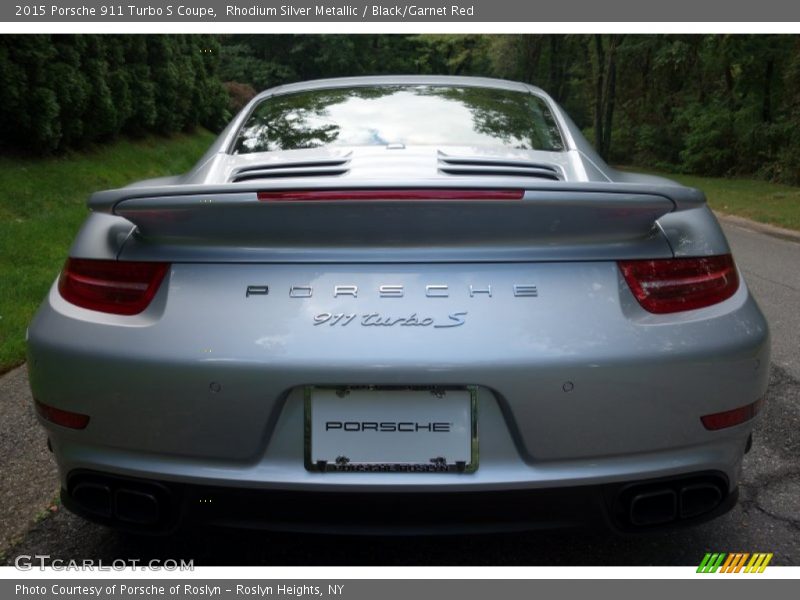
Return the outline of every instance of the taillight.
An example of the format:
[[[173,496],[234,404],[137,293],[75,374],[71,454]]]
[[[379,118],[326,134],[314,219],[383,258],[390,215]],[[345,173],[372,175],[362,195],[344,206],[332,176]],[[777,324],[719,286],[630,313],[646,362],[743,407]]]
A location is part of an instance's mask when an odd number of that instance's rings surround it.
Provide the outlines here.
[[[45,420],[61,426],[73,429],[84,429],[89,423],[90,417],[86,415],[60,409],[47,405],[35,400],[35,406],[38,414]]]
[[[298,202],[321,201],[411,201],[440,200],[470,201],[521,200],[524,195],[524,190],[518,189],[460,189],[436,188],[430,189],[408,188],[397,189],[361,189],[315,190],[263,191],[256,194],[259,201],[281,201]]]
[[[732,296],[738,288],[739,282],[737,271],[732,256],[728,254],[708,257],[646,260],[619,261],[618,265],[631,291],[643,308],[652,313],[663,314],[702,308],[718,303]]]
[[[743,423],[755,417],[760,411],[765,400],[761,399],[753,403],[734,409],[701,417],[701,422],[707,430],[717,430],[735,426]]]
[[[124,315],[134,315],[143,311],[149,304],[155,295],[169,267],[168,263],[144,262],[129,262],[110,260],[97,260],[69,258],[66,263],[59,279],[59,291],[64,299],[75,305],[95,311]]]

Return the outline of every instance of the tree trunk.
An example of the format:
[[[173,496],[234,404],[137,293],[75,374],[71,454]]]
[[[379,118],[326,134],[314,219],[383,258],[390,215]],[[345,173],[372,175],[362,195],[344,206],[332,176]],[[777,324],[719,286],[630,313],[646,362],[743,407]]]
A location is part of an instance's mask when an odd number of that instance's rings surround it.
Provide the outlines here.
[[[767,123],[772,122],[772,102],[771,98],[772,94],[772,82],[774,71],[774,59],[772,58],[767,59],[763,95],[762,116],[762,120]]]
[[[556,101],[560,103],[558,79],[558,57],[560,54],[560,37],[552,35],[549,38],[550,45],[549,64],[549,75],[548,88]]]
[[[730,63],[727,63],[725,66],[724,73],[727,93],[727,97],[728,105],[731,110],[735,110],[735,99],[734,88],[735,82],[733,72]]]
[[[610,152],[616,89],[616,51],[623,36],[612,35],[609,45],[607,56],[607,69],[604,92],[603,105],[604,105],[602,147],[601,155],[604,159],[609,160]]]
[[[603,103],[604,75],[605,55],[603,45],[602,35],[596,33],[594,36],[596,59],[595,92],[594,113],[594,144],[596,149],[602,156],[603,138]]]
[[[525,81],[531,83],[536,84],[536,74],[540,59],[543,41],[541,36],[537,35],[523,35],[525,47],[524,46],[525,58]]]

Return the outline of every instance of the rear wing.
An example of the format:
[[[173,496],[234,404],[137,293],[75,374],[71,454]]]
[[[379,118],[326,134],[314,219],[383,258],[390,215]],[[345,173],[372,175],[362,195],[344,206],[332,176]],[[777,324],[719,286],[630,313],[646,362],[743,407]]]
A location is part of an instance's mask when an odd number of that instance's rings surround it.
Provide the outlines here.
[[[660,223],[683,211],[707,211],[701,192],[675,185],[651,186],[623,183],[579,183],[557,182],[504,179],[502,187],[464,178],[454,187],[452,181],[426,180],[412,186],[389,182],[349,182],[345,189],[313,182],[285,181],[281,185],[241,184],[137,187],[99,192],[88,201],[92,211],[116,215],[136,225],[121,254],[123,258],[188,260],[377,261],[599,260],[642,257],[659,258],[675,254]]]

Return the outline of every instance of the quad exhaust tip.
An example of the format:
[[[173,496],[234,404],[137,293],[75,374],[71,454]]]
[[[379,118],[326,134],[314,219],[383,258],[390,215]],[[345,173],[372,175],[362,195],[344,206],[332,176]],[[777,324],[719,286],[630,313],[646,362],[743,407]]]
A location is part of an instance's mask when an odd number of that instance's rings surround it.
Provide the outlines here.
[[[151,525],[158,523],[161,511],[159,502],[154,494],[125,488],[116,490],[114,497],[114,511],[115,515],[119,520],[134,524]]]
[[[675,520],[677,515],[677,495],[673,489],[667,489],[638,494],[631,499],[629,514],[630,522],[636,526],[647,526],[667,523]]]
[[[635,484],[627,487],[620,493],[617,500],[618,506],[617,515],[623,517],[622,521],[635,528],[646,528],[694,519],[710,514],[722,505],[725,499],[727,487],[722,478],[715,476],[707,476],[682,479],[666,480],[662,483]]]
[[[716,516],[734,505],[737,497],[736,490],[728,493],[728,480],[721,473],[702,473],[693,475],[645,481],[606,488],[606,498],[613,522],[622,530],[645,530],[674,525],[688,524]],[[87,518],[115,527],[143,532],[165,533],[177,526],[183,492],[167,485],[156,482],[84,472],[73,474],[68,483],[68,493],[62,495],[65,507]]]
[[[168,490],[158,484],[113,478],[97,477],[79,478],[70,485],[71,504],[79,511],[103,521],[139,527],[156,529],[162,527],[170,518],[171,499]]]
[[[718,486],[708,483],[700,483],[687,486],[681,489],[679,498],[680,514],[680,518],[685,519],[696,517],[702,515],[711,511],[721,504],[723,497],[722,492]]]
[[[99,483],[83,482],[77,484],[73,487],[71,495],[78,504],[87,511],[100,517],[111,518],[112,514],[112,498],[110,486]]]

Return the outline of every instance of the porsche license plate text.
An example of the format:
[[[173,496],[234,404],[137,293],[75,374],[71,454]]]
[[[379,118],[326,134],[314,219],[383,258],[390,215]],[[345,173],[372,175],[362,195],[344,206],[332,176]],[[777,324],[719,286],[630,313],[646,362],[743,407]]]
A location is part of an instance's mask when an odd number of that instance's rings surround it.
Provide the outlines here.
[[[390,389],[368,388],[325,388],[311,387],[306,389],[306,466],[311,471],[359,471],[470,472],[477,467],[477,430],[474,393],[471,389]]]

